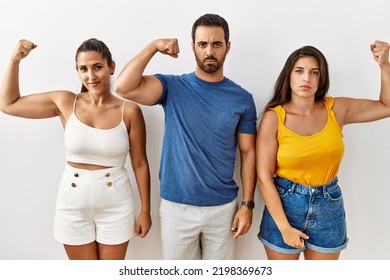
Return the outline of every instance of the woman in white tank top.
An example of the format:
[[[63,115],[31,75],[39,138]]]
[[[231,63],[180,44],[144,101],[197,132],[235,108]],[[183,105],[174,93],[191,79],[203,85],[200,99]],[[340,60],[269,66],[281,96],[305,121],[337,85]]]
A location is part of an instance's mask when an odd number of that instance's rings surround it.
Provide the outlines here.
[[[0,110],[7,114],[25,118],[44,118],[59,117],[65,130],[66,164],[58,192],[56,213],[54,225],[54,235],[57,240],[63,243],[69,259],[125,259],[129,239],[135,234],[144,238],[151,227],[150,204],[150,176],[146,150],[146,131],[142,112],[139,106],[133,103],[123,101],[112,94],[110,90],[110,78],[116,68],[109,49],[103,42],[96,39],[89,39],[82,43],[76,52],[76,68],[82,83],[81,93],[77,94],[63,90],[20,96],[19,87],[19,62],[36,48],[35,44],[27,40],[20,40],[10,60],[0,92]],[[135,220],[132,191],[127,171],[124,166],[128,153],[137,183],[141,202],[141,212]]]

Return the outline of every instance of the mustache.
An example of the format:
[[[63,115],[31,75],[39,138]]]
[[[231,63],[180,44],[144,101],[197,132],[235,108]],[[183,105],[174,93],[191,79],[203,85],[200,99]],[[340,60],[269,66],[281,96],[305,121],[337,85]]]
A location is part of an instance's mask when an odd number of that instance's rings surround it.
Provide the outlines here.
[[[207,56],[206,59],[205,57],[203,61],[209,60],[213,60],[217,61],[217,59],[213,56]]]

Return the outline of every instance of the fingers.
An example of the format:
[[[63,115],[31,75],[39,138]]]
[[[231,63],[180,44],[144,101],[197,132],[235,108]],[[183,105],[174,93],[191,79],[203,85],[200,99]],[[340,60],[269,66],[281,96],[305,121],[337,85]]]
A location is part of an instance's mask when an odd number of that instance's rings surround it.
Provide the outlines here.
[[[389,63],[389,51],[390,45],[387,43],[382,41],[378,41],[378,40],[373,43],[375,44],[371,44],[370,47],[373,56],[375,60],[378,64],[381,67]]]
[[[143,215],[141,213],[136,222],[135,231],[135,235],[139,237],[144,238],[148,233],[150,229],[152,224],[150,215]]]
[[[291,228],[290,230],[283,235],[284,242],[289,246],[295,248],[303,248],[305,245],[304,239],[305,240],[309,239],[309,236],[302,232],[294,228]]]
[[[169,39],[161,39],[157,40],[157,50],[162,53],[165,54],[169,55],[172,57],[177,58],[180,51],[178,41],[176,38],[173,38]]]
[[[303,248],[305,246],[304,241],[305,240],[309,239],[309,236],[301,232],[300,237],[296,242],[288,246],[290,246],[296,248]]]
[[[145,227],[144,227],[141,225],[137,224],[136,226],[135,233],[136,236],[143,238],[146,236],[149,231],[150,227],[149,228]]]
[[[231,230],[233,234],[233,238],[236,238],[247,233],[249,230],[251,226],[252,217],[250,216],[252,215],[251,210],[247,210],[243,211],[240,209],[237,213],[234,218],[231,226]]]
[[[31,50],[35,49],[38,46],[29,40],[21,39],[18,43],[16,48],[13,54],[12,58],[15,60],[19,61],[24,58],[29,54]]]

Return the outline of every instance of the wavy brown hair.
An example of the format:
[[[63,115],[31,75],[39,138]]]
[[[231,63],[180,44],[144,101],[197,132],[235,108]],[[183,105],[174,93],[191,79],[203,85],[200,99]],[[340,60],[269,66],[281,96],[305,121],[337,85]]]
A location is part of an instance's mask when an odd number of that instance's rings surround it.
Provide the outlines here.
[[[320,76],[319,85],[317,90],[315,94],[315,102],[323,100],[327,93],[330,85],[329,76],[328,64],[326,59],[324,55],[316,48],[312,46],[305,46],[301,48],[296,50],[290,55],[286,61],[284,66],[275,84],[274,91],[273,95],[270,100],[265,107],[263,112],[265,112],[269,109],[289,102],[291,99],[290,74],[297,60],[303,57],[307,56],[314,57],[317,61],[319,65]]]

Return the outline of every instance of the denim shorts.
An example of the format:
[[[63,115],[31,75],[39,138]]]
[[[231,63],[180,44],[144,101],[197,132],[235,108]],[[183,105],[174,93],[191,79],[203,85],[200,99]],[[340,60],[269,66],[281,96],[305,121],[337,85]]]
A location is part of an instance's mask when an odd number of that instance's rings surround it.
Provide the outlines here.
[[[292,182],[290,180],[276,176],[274,179],[274,183],[279,193],[284,210],[290,225],[308,235],[310,239],[304,240],[304,248],[295,248],[288,245],[284,242],[281,234],[267,208],[265,206],[259,232],[258,237],[264,245],[277,252],[287,254],[294,254],[302,252],[307,248],[322,253],[336,253],[346,248],[348,242],[346,226],[345,212],[342,194],[337,178],[327,184],[319,186],[308,186]]]

